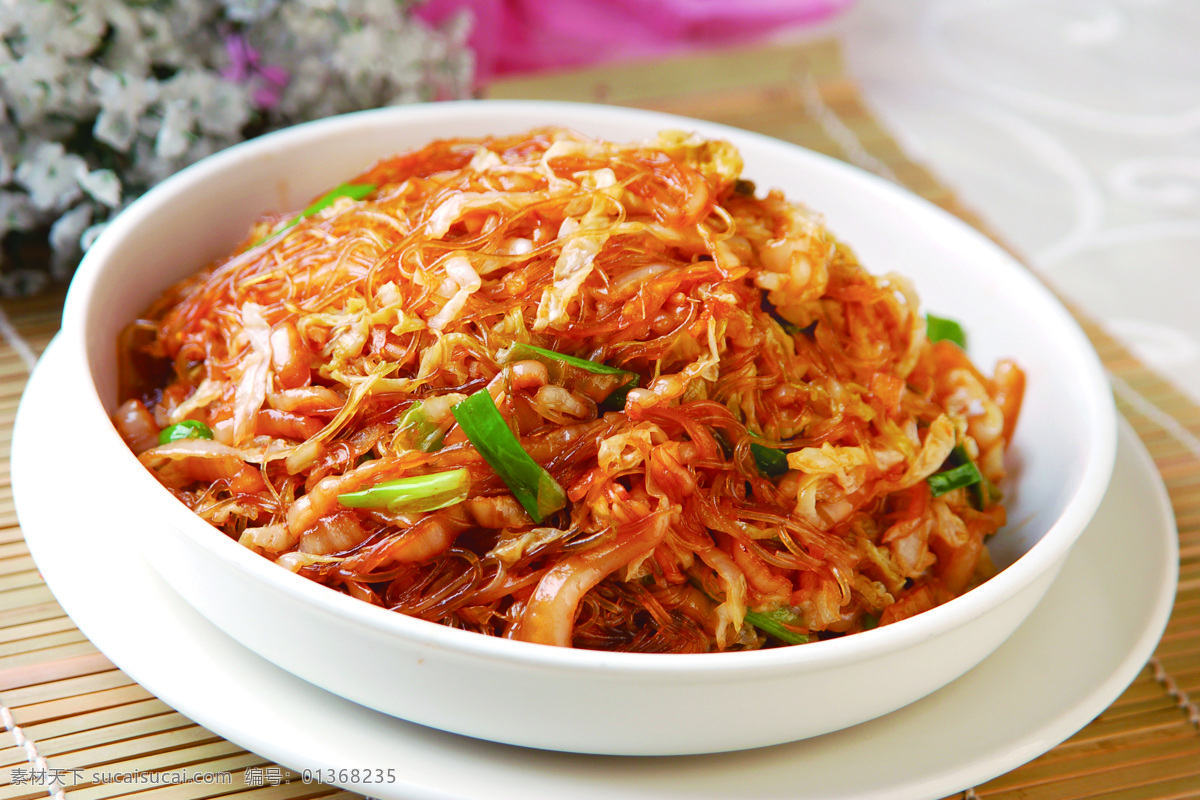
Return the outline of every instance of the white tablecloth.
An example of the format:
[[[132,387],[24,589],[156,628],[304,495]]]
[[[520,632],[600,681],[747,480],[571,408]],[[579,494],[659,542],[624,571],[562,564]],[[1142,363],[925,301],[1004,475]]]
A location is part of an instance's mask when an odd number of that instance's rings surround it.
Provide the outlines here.
[[[859,83],[871,108],[910,155],[930,168],[1065,297],[1096,319],[1146,363],[1200,402],[1200,0],[860,0],[852,9],[825,27],[842,41],[849,74]]]

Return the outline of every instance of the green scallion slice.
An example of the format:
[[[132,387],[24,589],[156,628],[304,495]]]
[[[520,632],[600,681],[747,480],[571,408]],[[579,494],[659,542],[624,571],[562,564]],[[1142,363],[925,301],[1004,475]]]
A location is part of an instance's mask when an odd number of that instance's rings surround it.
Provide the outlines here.
[[[188,419],[164,428],[159,435],[159,444],[166,444],[185,439],[203,439],[210,440],[214,438],[212,430],[202,421]]]
[[[286,225],[273,233],[255,242],[252,247],[281,235],[307,218],[312,216],[329,207],[339,198],[346,197],[356,201],[364,198],[378,187],[374,184],[357,184],[345,183],[336,187],[319,198],[289,221]]]
[[[926,479],[935,497],[960,487],[974,487],[971,499],[976,508],[982,510],[984,498],[975,496],[976,490],[981,487],[985,479],[961,444],[956,444],[938,471]]]
[[[397,424],[398,430],[404,434],[412,448],[424,452],[435,452],[441,448],[444,433],[440,427],[429,421],[423,409],[422,404],[418,401],[413,404],[400,419]]]
[[[958,321],[929,314],[926,316],[927,322],[927,339],[932,343],[944,340],[949,341],[966,350],[966,333]]]
[[[769,301],[766,293],[763,293],[760,300],[760,306],[772,319],[778,323],[785,332],[790,335],[796,335],[801,333],[805,333],[811,330],[811,326],[807,330],[785,318],[778,311],[774,304]]]
[[[532,459],[524,449],[497,408],[490,394],[484,388],[452,407],[452,412],[468,438],[537,524],[566,505],[565,492],[549,473]]]
[[[969,462],[932,474],[926,479],[933,496],[936,497],[958,488],[970,486],[983,480],[982,475],[974,463]]]
[[[436,510],[461,502],[467,498],[470,487],[469,475],[466,469],[461,468],[444,472],[408,477],[386,482],[365,490],[338,495],[338,500],[343,506],[351,508],[384,509],[393,512],[420,512]]]
[[[778,477],[783,475],[789,470],[786,451],[751,442],[750,448],[760,472],[767,477]]]
[[[636,380],[639,376],[633,372],[587,359],[564,354],[548,349],[524,343],[516,343],[509,349],[506,361],[533,360],[543,361],[549,359],[578,367],[594,374],[625,375],[631,380]]]
[[[563,364],[581,369],[592,374],[601,375],[622,376],[626,379],[605,398],[604,405],[615,408],[623,408],[628,391],[636,386],[640,376],[634,372],[587,359],[560,353],[556,351],[524,343],[515,343],[509,350],[505,359],[507,363],[522,360],[535,360],[552,367]]]
[[[984,475],[980,482],[968,487],[970,501],[974,508],[981,511],[985,510],[1002,499],[1002,494],[999,488]]]
[[[772,611],[766,612],[747,611],[745,615],[745,621],[767,634],[773,636],[790,645],[809,643],[809,637],[795,629],[802,627],[800,617],[786,608],[781,607]]]

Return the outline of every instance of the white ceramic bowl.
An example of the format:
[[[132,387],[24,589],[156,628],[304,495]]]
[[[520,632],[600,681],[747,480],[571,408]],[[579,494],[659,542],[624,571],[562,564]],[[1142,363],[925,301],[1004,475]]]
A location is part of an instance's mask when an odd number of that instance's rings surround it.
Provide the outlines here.
[[[634,110],[588,105],[483,101],[393,108],[309,123],[228,149],[167,180],[121,213],[89,251],[68,294],[61,340],[81,444],[71,469],[103,484],[115,502],[106,512],[148,532],[143,549],[162,576],[199,611],[249,649],[318,686],[375,709],[437,728],[496,741],[548,749],[609,754],[686,754],[741,749],[797,740],[854,725],[909,704],[962,675],[1006,639],[1037,604],[1103,497],[1115,458],[1115,410],[1098,359],[1073,319],[1042,285],[1002,250],[964,224],[892,185],[833,160],[775,140],[718,125]],[[164,288],[231,249],[261,212],[292,209],[384,156],[437,138],[509,133],[556,123],[611,140],[641,139],[665,128],[682,128],[733,141],[743,152],[746,176],[823,212],[831,229],[876,273],[895,271],[913,278],[927,310],[962,320],[969,332],[971,356],[988,370],[998,357],[1014,357],[1028,374],[1028,391],[1011,453],[1010,524],[990,546],[1003,571],[981,587],[915,618],[853,636],[791,648],[703,655],[616,654],[557,648],[481,636],[390,613],[319,586],[252,554],[195,517],[143,470],[107,421],[115,404],[117,332]]]

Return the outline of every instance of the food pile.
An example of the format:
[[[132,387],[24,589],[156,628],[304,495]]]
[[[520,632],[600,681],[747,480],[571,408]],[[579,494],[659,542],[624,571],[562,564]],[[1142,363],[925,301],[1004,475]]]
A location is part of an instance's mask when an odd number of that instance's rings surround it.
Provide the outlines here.
[[[670,130],[647,142],[611,144],[557,128],[510,136],[440,141],[381,161],[300,211],[262,218],[236,252],[167,290],[122,336],[124,402],[114,422],[145,467],[195,513],[257,553],[305,577],[384,608],[469,631],[555,645],[639,652],[706,652],[799,644],[897,622],[960,595],[994,572],[983,542],[1006,522],[999,486],[1025,383],[1020,368],[1004,360],[987,376],[970,362],[958,323],[922,314],[913,289],[902,276],[869,274],[811,210],[742,179],[742,159],[731,145]]]

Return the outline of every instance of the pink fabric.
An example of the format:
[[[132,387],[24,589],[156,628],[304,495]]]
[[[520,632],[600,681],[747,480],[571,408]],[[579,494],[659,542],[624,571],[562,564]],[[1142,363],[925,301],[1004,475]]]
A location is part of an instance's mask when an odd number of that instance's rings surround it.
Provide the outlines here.
[[[464,7],[470,9],[475,19],[470,42],[477,59],[477,82],[484,83],[493,76],[561,68],[664,54],[698,47],[747,42],[783,29],[821,20],[849,5],[853,0],[431,0],[417,10],[420,17],[436,24]]]
[[[229,82],[250,84],[251,90],[251,101],[260,109],[271,109],[277,105],[290,78],[290,73],[282,67],[262,63],[260,55],[241,34],[230,34],[225,39],[226,51],[231,63],[220,74]]]

